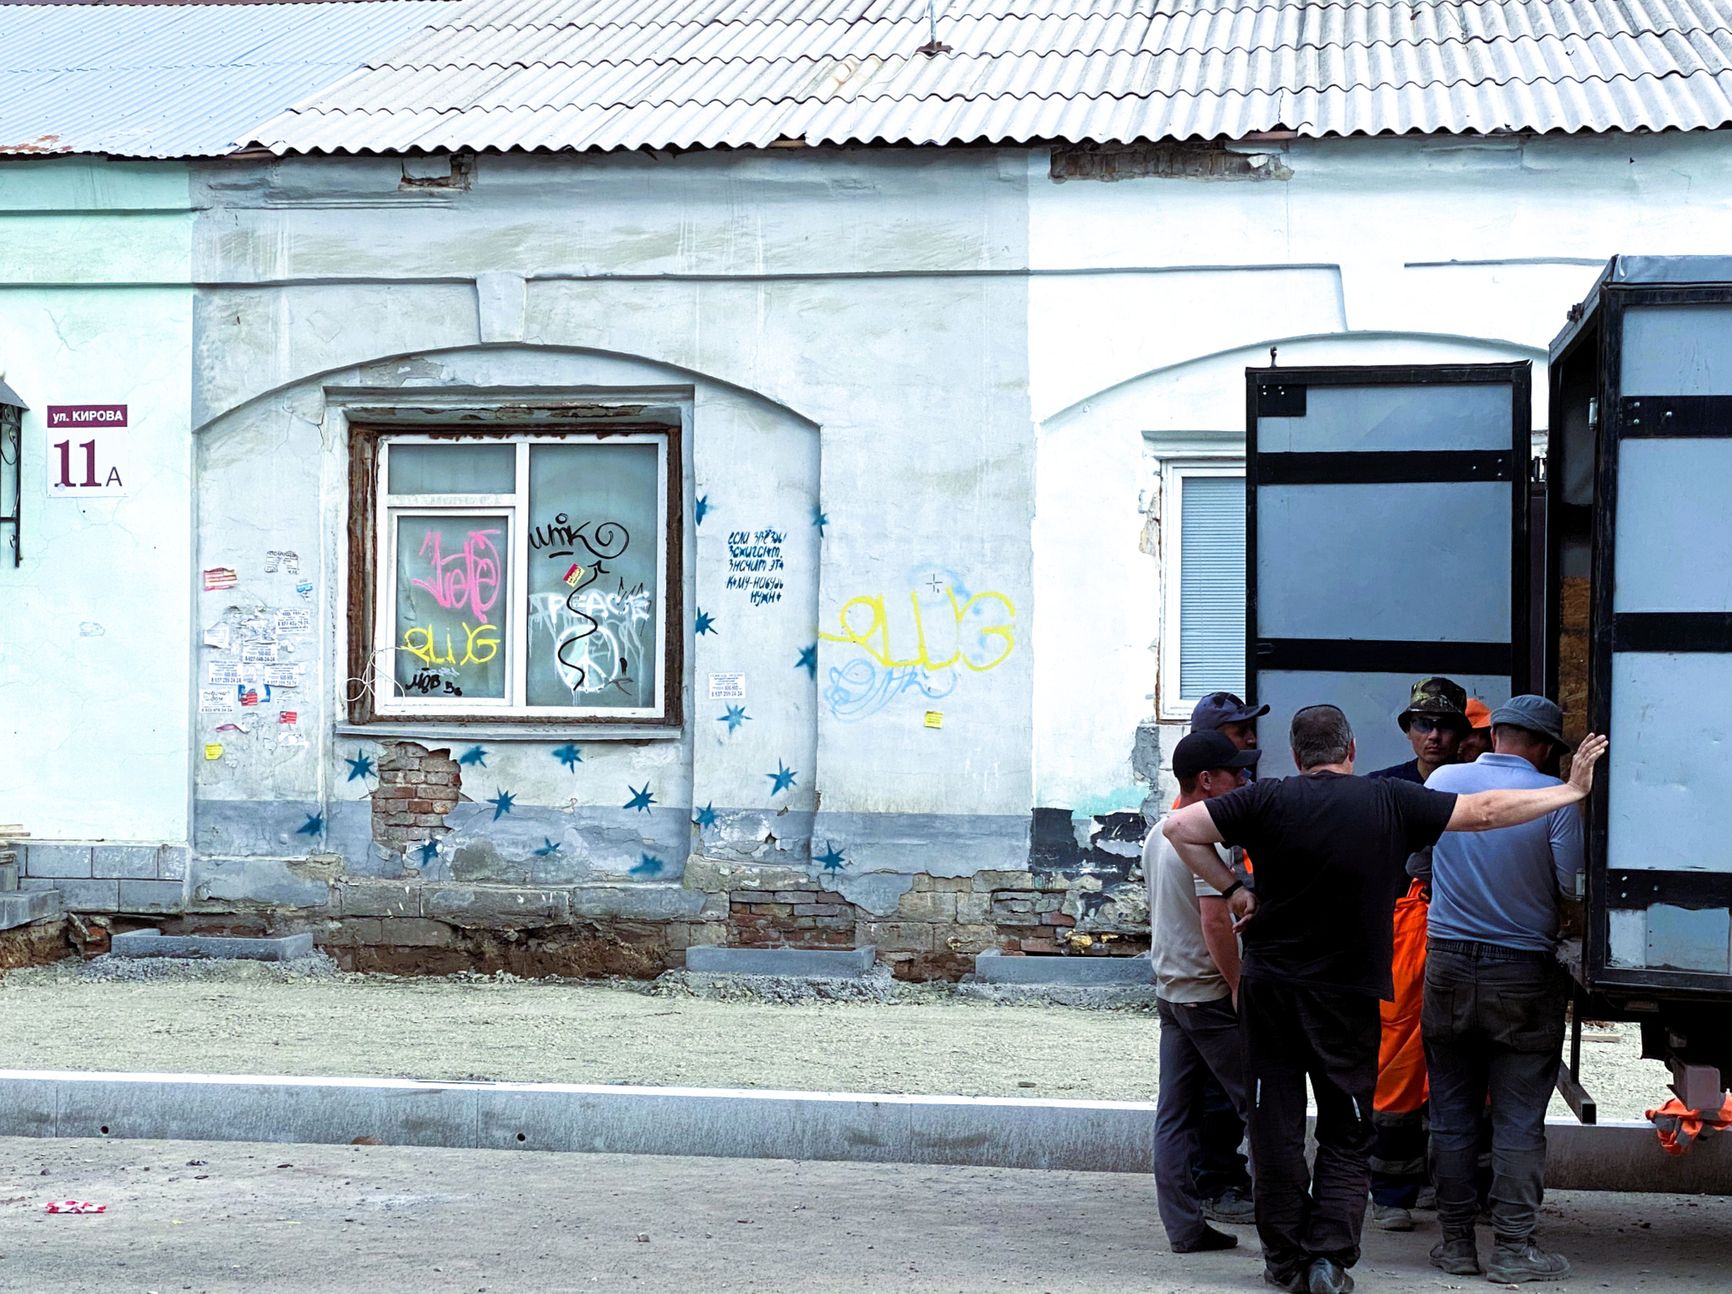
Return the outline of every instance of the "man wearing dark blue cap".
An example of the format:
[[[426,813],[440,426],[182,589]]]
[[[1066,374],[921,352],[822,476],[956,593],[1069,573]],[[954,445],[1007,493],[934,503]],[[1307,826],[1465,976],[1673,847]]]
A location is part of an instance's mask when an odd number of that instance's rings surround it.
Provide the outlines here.
[[[1196,1164],[1196,1185],[1205,1202],[1205,1215],[1212,1221],[1233,1224],[1251,1224],[1255,1219],[1248,1163],[1240,1150],[1246,1131],[1242,1115],[1224,1088],[1207,1073],[1203,1077],[1200,1149]],[[1268,705],[1250,706],[1234,693],[1219,690],[1203,697],[1194,707],[1189,731],[1193,734],[1219,732],[1239,750],[1255,750],[1258,744],[1256,720],[1270,711]],[[1247,776],[1255,776],[1254,765],[1247,770]]]
[[[1473,1275],[1481,1271],[1474,1230],[1478,1204],[1474,1181],[1482,1114],[1489,1096],[1492,1128],[1492,1179],[1489,1203],[1496,1245],[1485,1274],[1498,1283],[1564,1279],[1571,1271],[1566,1258],[1542,1250],[1534,1241],[1546,1156],[1545,1116],[1564,1038],[1567,977],[1555,959],[1561,900],[1575,895],[1584,857],[1581,814],[1572,804],[1523,825],[1478,834],[1444,833],[1434,848],[1429,935],[1421,1025],[1431,1083],[1432,1155],[1442,1241],[1432,1252],[1432,1263],[1451,1275]],[[1568,747],[1560,707],[1543,697],[1524,694],[1491,713],[1493,750],[1473,763],[1441,767],[1428,778],[1428,789],[1457,793],[1558,787],[1559,780],[1540,771]]]
[[[1239,980],[1238,946],[1222,894],[1193,875],[1161,832],[1150,832],[1144,848],[1143,862],[1149,895],[1152,957],[1160,1022],[1159,1094],[1155,1130],[1155,1171],[1158,1211],[1174,1252],[1189,1253],[1233,1248],[1237,1238],[1208,1226],[1205,1198],[1199,1191],[1195,1169],[1205,1129],[1205,1086],[1222,1088],[1239,1127],[1245,1110],[1243,1048],[1234,1000]],[[1172,768],[1180,783],[1180,809],[1242,787],[1260,752],[1239,747],[1223,733],[1207,730],[1186,735],[1175,749]]]

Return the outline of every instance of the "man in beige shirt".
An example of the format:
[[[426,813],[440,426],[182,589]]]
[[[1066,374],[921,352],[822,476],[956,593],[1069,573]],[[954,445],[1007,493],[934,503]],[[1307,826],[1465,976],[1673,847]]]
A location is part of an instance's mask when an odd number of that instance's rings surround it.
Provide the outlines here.
[[[1172,1249],[1179,1254],[1227,1249],[1238,1244],[1235,1236],[1208,1226],[1193,1174],[1201,1143],[1204,1087],[1212,1074],[1242,1116],[1245,1110],[1242,1044],[1234,1001],[1238,978],[1238,946],[1224,896],[1196,877],[1160,831],[1150,832],[1143,859],[1150,900],[1151,950],[1160,1020],[1159,1085],[1155,1139],[1157,1207]],[[1256,749],[1241,750],[1223,733],[1211,730],[1188,734],[1176,747],[1172,766],[1181,786],[1180,808],[1241,788],[1260,754]]]

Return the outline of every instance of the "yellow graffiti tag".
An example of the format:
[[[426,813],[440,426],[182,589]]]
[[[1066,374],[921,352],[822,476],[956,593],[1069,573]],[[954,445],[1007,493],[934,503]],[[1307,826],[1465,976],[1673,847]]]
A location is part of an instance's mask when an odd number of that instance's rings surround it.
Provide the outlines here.
[[[909,623],[894,627],[889,606],[901,606],[882,595],[863,595],[848,600],[839,611],[840,634],[820,632],[821,639],[858,646],[879,665],[888,668],[918,667],[938,671],[960,665],[980,673],[1000,666],[1015,651],[1015,606],[1003,593],[982,591],[961,602],[953,590],[945,589],[943,599],[922,600],[917,590],[908,593]]]
[[[444,654],[441,655],[434,629],[429,626],[416,626],[404,630],[400,650],[407,652],[429,666],[485,664],[495,657],[499,648],[499,630],[491,622],[473,626],[465,622],[459,626],[465,638],[465,644],[459,657],[454,646],[451,626],[444,627]],[[478,649],[485,650],[485,655],[477,654]]]

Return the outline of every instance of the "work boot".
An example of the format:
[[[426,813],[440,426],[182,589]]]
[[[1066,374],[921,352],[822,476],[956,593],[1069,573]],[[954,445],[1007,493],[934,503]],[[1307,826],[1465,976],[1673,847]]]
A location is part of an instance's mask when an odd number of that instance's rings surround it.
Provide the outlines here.
[[[1449,1275],[1478,1275],[1482,1272],[1475,1240],[1471,1235],[1464,1238],[1444,1240],[1433,1246],[1430,1252],[1430,1263]]]
[[[1205,1217],[1212,1221],[1233,1225],[1247,1225],[1255,1222],[1255,1212],[1253,1200],[1237,1187],[1228,1189],[1215,1199],[1206,1203],[1203,1210]]]
[[[1414,1208],[1421,1211],[1437,1211],[1437,1198],[1435,1188],[1427,1186],[1419,1190]]]
[[[1414,1229],[1414,1220],[1409,1209],[1400,1206],[1386,1205],[1372,1203],[1372,1221],[1374,1226],[1381,1230],[1393,1232],[1408,1232]]]
[[[1190,1243],[1182,1245],[1176,1244],[1172,1245],[1173,1252],[1179,1254],[1210,1252],[1235,1248],[1239,1242],[1237,1237],[1205,1225],[1199,1239]]]
[[[1305,1289],[1310,1294],[1347,1294],[1354,1289],[1354,1279],[1340,1264],[1326,1258],[1316,1258],[1307,1268]]]
[[[1306,1276],[1304,1270],[1282,1277],[1266,1266],[1263,1273],[1264,1283],[1289,1294],[1307,1294],[1308,1288]]]
[[[1501,1284],[1564,1279],[1571,1274],[1571,1266],[1565,1257],[1543,1251],[1531,1238],[1509,1243],[1499,1240],[1487,1266],[1486,1273],[1488,1280]]]

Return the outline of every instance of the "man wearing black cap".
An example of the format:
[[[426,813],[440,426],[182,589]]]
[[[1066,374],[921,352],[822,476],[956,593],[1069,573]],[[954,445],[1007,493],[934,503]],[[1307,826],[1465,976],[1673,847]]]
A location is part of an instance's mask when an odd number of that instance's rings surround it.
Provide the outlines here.
[[[1209,1226],[1193,1172],[1202,1143],[1205,1086],[1208,1079],[1222,1087],[1241,1119],[1245,1108],[1242,1042],[1233,998],[1238,986],[1238,949],[1222,895],[1192,873],[1162,834],[1151,831],[1145,844],[1143,861],[1149,894],[1153,959],[1160,1021],[1159,1093],[1155,1133],[1155,1171],[1158,1210],[1173,1251],[1187,1253],[1233,1248],[1237,1238]],[[1222,732],[1207,730],[1185,736],[1174,751],[1173,768],[1180,785],[1180,808],[1241,788],[1260,752],[1240,749]]]
[[[1206,1073],[1203,1078],[1200,1152],[1196,1164],[1196,1182],[1205,1204],[1205,1215],[1213,1221],[1234,1224],[1250,1224],[1254,1219],[1250,1177],[1245,1156],[1239,1151],[1247,1133],[1239,1109],[1219,1083]],[[1231,692],[1219,691],[1204,696],[1192,710],[1190,733],[1220,732],[1240,750],[1254,750],[1258,744],[1256,720],[1270,711],[1267,705],[1251,706]],[[1228,926],[1224,913],[1218,917],[1222,930]]]
[[[1343,1294],[1354,1287],[1347,1270],[1357,1262],[1369,1179],[1367,1160],[1380,1031],[1378,1001],[1390,992],[1392,916],[1396,898],[1407,887],[1406,859],[1449,831],[1487,831],[1533,821],[1585,799],[1606,741],[1593,735],[1584,740],[1565,785],[1453,795],[1394,780],[1353,777],[1356,748],[1346,716],[1335,706],[1317,705],[1296,712],[1289,737],[1298,777],[1262,781],[1168,814],[1160,829],[1192,872],[1220,890],[1244,935],[1240,993],[1258,1224],[1268,1284],[1306,1294]],[[1256,852],[1257,894],[1240,884],[1212,846],[1224,842]],[[1315,1164],[1304,1160],[1308,1082],[1317,1105]]]
[[[1450,1274],[1471,1275],[1481,1271],[1474,1230],[1478,1204],[1474,1181],[1482,1114],[1489,1095],[1492,1130],[1492,1179],[1489,1202],[1496,1244],[1485,1274],[1498,1283],[1564,1279],[1571,1265],[1534,1243],[1546,1155],[1545,1119],[1564,1035],[1567,979],[1555,959],[1561,899],[1574,896],[1584,857],[1581,813],[1571,805],[1526,824],[1476,835],[1445,833],[1433,850],[1433,896],[1421,1026],[1432,1086],[1432,1149],[1442,1241],[1432,1252],[1432,1262]],[[1560,707],[1545,698],[1524,694],[1491,714],[1493,750],[1472,764],[1441,768],[1428,781],[1431,789],[1454,792],[1558,787],[1559,780],[1540,771],[1567,748]]]

